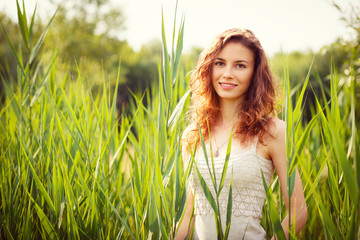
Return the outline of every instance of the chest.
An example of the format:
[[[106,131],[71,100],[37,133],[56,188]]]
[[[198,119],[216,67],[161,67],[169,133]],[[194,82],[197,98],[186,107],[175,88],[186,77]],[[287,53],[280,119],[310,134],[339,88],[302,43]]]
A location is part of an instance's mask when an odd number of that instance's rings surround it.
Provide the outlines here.
[[[232,179],[232,197],[233,207],[232,211],[235,216],[250,216],[261,217],[261,210],[265,197],[265,192],[262,177],[262,173],[268,186],[273,176],[273,166],[272,162],[259,156],[253,151],[248,151],[241,154],[231,156],[229,160],[225,176],[223,188],[218,198],[220,206],[221,213],[225,214],[227,210],[228,196],[229,196],[231,179]],[[216,188],[218,189],[222,174],[224,169],[225,158],[214,158],[213,164],[210,158],[208,162],[203,158],[196,158],[196,166],[197,170],[193,171],[193,188],[195,195],[195,209],[196,214],[210,214],[213,212],[211,207],[208,202],[201,183],[199,175],[203,178],[213,197],[216,197],[216,193],[212,178],[216,179]]]
[[[266,182],[268,183],[270,182],[273,174],[273,166],[272,162],[260,156],[253,151],[249,150],[248,151],[230,156],[228,164],[225,175],[225,183],[229,184],[232,177],[233,181],[233,185],[245,187],[255,185],[262,185],[262,174],[263,172]],[[211,175],[215,178],[218,186],[219,183],[224,170],[225,160],[222,156],[221,158],[214,158],[212,162],[210,157],[207,162],[205,158],[196,158],[196,164],[197,168],[202,177],[210,189],[213,184]],[[197,172],[195,175],[194,173],[194,178],[198,180]]]

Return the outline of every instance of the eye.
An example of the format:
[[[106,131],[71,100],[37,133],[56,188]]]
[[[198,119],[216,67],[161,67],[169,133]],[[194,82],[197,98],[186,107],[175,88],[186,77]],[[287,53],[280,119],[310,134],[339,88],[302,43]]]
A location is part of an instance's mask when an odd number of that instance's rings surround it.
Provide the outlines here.
[[[218,61],[213,64],[216,66],[224,66],[224,63],[220,61]]]
[[[243,64],[238,64],[237,63],[236,68],[245,68],[247,67]]]

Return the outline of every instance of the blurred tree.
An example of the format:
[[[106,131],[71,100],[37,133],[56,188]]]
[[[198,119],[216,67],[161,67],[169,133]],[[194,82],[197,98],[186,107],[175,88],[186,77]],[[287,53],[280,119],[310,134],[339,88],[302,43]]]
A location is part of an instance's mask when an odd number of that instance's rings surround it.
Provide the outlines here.
[[[113,85],[116,79],[119,65],[121,62],[120,81],[120,85],[118,99],[119,104],[127,104],[130,95],[128,88],[135,92],[143,92],[146,88],[150,86],[150,82],[157,81],[157,60],[161,53],[161,41],[152,41],[142,47],[138,53],[133,50],[129,45],[126,40],[120,40],[121,32],[124,28],[125,18],[120,8],[111,6],[110,0],[81,0],[77,1],[65,0],[52,0],[53,4],[59,7],[59,12],[47,42],[48,50],[50,50],[56,46],[60,60],[60,65],[61,72],[69,71],[72,79],[78,79],[78,71],[80,71],[82,76],[82,80],[89,89],[95,94],[100,90],[104,79]]]
[[[57,1],[52,0],[53,4],[58,6],[59,10],[51,31],[46,42],[47,50],[51,51],[55,47],[58,52],[59,62],[64,64],[64,68],[69,70],[72,77],[76,80],[78,73],[78,69],[83,74],[83,79],[89,88],[101,84],[104,72],[108,74],[111,80],[116,77],[120,58],[123,53],[129,54],[133,54],[132,49],[125,40],[119,40],[115,35],[110,33],[121,31],[124,27],[124,18],[120,9],[114,8],[108,5],[108,1],[104,0]],[[123,73],[121,77],[121,82],[126,82]],[[122,61],[127,61],[123,58]]]
[[[350,79],[351,73],[354,75],[355,87],[355,98],[356,107],[355,111],[357,115],[357,120],[360,121],[360,61],[360,1],[356,4],[350,4],[347,9],[341,7],[333,1],[333,5],[342,13],[342,19],[345,23],[350,29],[354,30],[355,36],[352,40],[348,41],[345,46],[347,51],[350,56],[351,61],[348,61],[344,68],[344,72],[345,78]]]
[[[203,48],[194,46],[194,47],[191,48],[189,52],[183,54],[183,55],[181,59],[181,63],[185,68],[185,69],[189,71],[193,69],[194,69],[195,66],[198,60],[199,55],[200,55],[203,50]]]
[[[344,69],[345,64],[349,62],[349,56],[345,45],[340,38],[336,41],[328,46],[324,46],[321,50],[316,53],[312,51],[302,52],[296,51],[288,53],[289,54],[279,53],[275,54],[270,60],[271,69],[277,79],[284,79],[284,63],[288,63],[288,70],[290,83],[292,87],[301,86],[305,81],[310,68],[311,67],[309,82],[305,94],[305,99],[303,104],[304,108],[304,120],[308,120],[307,117],[311,118],[311,111],[315,106],[315,95],[321,98],[321,87],[324,87],[326,95],[329,96],[331,67],[331,61],[338,70]],[[312,61],[313,61],[313,65],[311,66]]]
[[[9,83],[13,81],[16,75],[16,66],[14,57],[5,34],[0,34],[0,75],[3,79]],[[10,18],[3,13],[0,12],[0,22],[5,29],[10,39],[18,40],[13,42],[15,49],[18,49],[20,44],[21,44],[20,37],[17,24],[13,23]],[[0,81],[1,90],[0,91],[0,96],[2,93],[2,81]]]
[[[312,51],[304,52],[295,51],[287,54],[285,53],[277,53],[270,59],[270,63],[272,70],[274,74],[277,78],[283,78],[284,65],[284,61],[286,61],[288,65],[288,69],[290,82],[293,87],[304,81],[307,73],[309,69],[314,53]]]
[[[284,59],[288,63],[288,67],[290,82],[293,87],[300,85],[304,82],[312,61],[314,58],[309,83],[306,92],[306,97],[303,105],[305,118],[310,115],[311,110],[314,106],[315,102],[314,92],[317,97],[321,96],[321,84],[325,89],[325,94],[329,97],[331,64],[337,69],[340,79],[339,87],[346,83],[349,84],[350,76],[355,76],[355,84],[356,112],[360,113],[360,25],[360,5],[350,4],[347,9],[342,8],[334,1],[331,3],[343,14],[341,20],[351,29],[355,31],[355,37],[349,40],[339,38],[332,44],[323,47],[320,51],[316,52],[309,51],[305,52],[277,53],[270,60],[270,65],[275,76],[280,79],[283,79]],[[356,118],[360,120],[360,116]]]
[[[57,14],[47,35],[40,54],[43,62],[49,62],[56,50],[58,56],[56,79],[62,80],[65,75],[69,75],[72,80],[81,80],[87,88],[95,94],[102,89],[103,80],[110,85],[114,85],[118,73],[119,65],[121,65],[120,76],[119,100],[120,104],[127,103],[130,95],[128,88],[135,92],[142,92],[148,87],[157,81],[157,63],[161,54],[161,43],[158,39],[151,41],[143,46],[139,52],[135,52],[126,41],[120,39],[125,20],[120,8],[113,7],[109,0],[80,0],[76,1],[66,0],[51,0],[54,11],[49,11],[49,16],[58,8]],[[4,34],[0,34],[0,73],[8,79],[16,80],[16,65],[9,46]],[[0,14],[1,21],[12,40],[21,38],[17,24],[13,23],[5,14]],[[45,27],[40,20],[35,23],[36,28],[41,29]],[[17,50],[22,41],[14,41]]]
[[[120,98],[118,102],[121,104],[127,104],[130,96],[126,94],[128,90],[128,88],[135,92],[142,95],[147,88],[151,94],[150,88],[154,87],[158,87],[158,70],[157,65],[160,60],[162,45],[160,40],[154,39],[143,45],[139,51],[133,55],[132,59],[128,59],[127,61],[122,61],[122,69],[125,68],[125,76],[127,80],[119,89],[119,96]]]
[[[6,81],[10,86],[18,79],[16,79],[18,67],[13,53],[10,46],[9,41],[6,36],[7,35],[16,51],[21,52],[19,60],[23,62],[24,65],[29,59],[30,54],[29,49],[27,49],[21,36],[20,30],[18,24],[14,23],[12,19],[4,13],[0,11],[0,23],[2,28],[0,31],[1,32],[0,37],[0,99],[3,100],[3,84],[2,80]],[[41,28],[36,23],[32,29],[32,36],[29,40],[29,45],[34,46],[39,38],[41,33]],[[38,59],[35,58],[31,65],[32,66],[36,66],[38,63]]]
[[[352,80],[354,84],[355,109],[356,117],[357,122],[360,122],[360,2],[350,4],[346,7],[342,7],[333,0],[333,5],[339,10],[342,15],[342,20],[346,25],[348,27],[354,31],[355,35],[354,37],[346,42],[343,47],[347,53],[348,59],[341,70],[342,75],[341,84],[349,84]]]

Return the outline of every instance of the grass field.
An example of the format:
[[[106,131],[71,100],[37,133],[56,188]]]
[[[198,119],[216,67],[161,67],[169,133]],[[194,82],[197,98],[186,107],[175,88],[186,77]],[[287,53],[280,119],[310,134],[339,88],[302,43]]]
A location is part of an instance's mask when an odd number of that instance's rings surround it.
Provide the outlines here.
[[[30,48],[21,50],[12,49],[17,61],[17,83],[9,84],[2,78],[6,95],[0,110],[0,235],[4,239],[172,239],[176,232],[176,224],[181,219],[185,204],[186,185],[189,169],[183,168],[180,150],[180,138],[186,124],[186,113],[189,103],[188,80],[187,70],[180,63],[184,25],[182,21],[174,32],[170,43],[173,47],[169,50],[165,37],[165,28],[162,29],[163,55],[158,67],[160,77],[156,86],[143,94],[134,94],[128,110],[122,111],[116,108],[117,80],[104,78],[102,92],[94,97],[90,91],[84,89],[80,71],[76,82],[69,79],[65,73],[58,77],[56,53],[51,61],[33,64],[35,59],[41,59],[38,53],[44,38],[32,39],[33,17],[30,23],[19,7],[19,25],[24,44]],[[285,59],[284,64],[284,108],[279,117],[286,120],[288,129],[288,180],[292,182],[294,169],[298,168],[303,182],[308,211],[308,221],[301,233],[292,239],[360,239],[360,200],[359,196],[360,176],[360,158],[359,129],[356,120],[356,84],[354,69],[346,76],[337,72],[336,67],[332,67],[330,90],[325,88],[312,109],[312,119],[306,123],[302,118],[304,91],[308,86],[308,77],[295,92],[289,82]],[[262,224],[270,237],[275,232],[281,240],[281,230],[276,228],[277,223],[287,215],[276,175],[264,206]],[[13,40],[9,38],[9,48]],[[144,98],[148,104],[144,105]]]

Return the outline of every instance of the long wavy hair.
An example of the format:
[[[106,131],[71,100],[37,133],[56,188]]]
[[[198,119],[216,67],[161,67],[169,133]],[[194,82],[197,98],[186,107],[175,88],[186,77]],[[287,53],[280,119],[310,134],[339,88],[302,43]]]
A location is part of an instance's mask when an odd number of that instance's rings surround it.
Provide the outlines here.
[[[246,95],[243,102],[239,105],[238,114],[239,121],[235,123],[234,130],[234,137],[239,139],[243,143],[253,140],[255,136],[259,136],[259,141],[263,142],[264,133],[269,133],[269,128],[272,123],[271,119],[275,114],[275,89],[274,80],[268,64],[266,55],[259,41],[251,30],[230,29],[217,36],[211,45],[200,54],[198,62],[191,76],[190,81],[191,98],[190,117],[191,124],[185,136],[186,143],[191,147],[200,142],[200,137],[199,125],[205,141],[209,138],[209,131],[215,122],[220,110],[220,103],[219,98],[212,84],[211,76],[213,64],[217,56],[227,43],[232,42],[237,42],[242,44],[253,52],[255,61],[254,71],[252,79]]]

